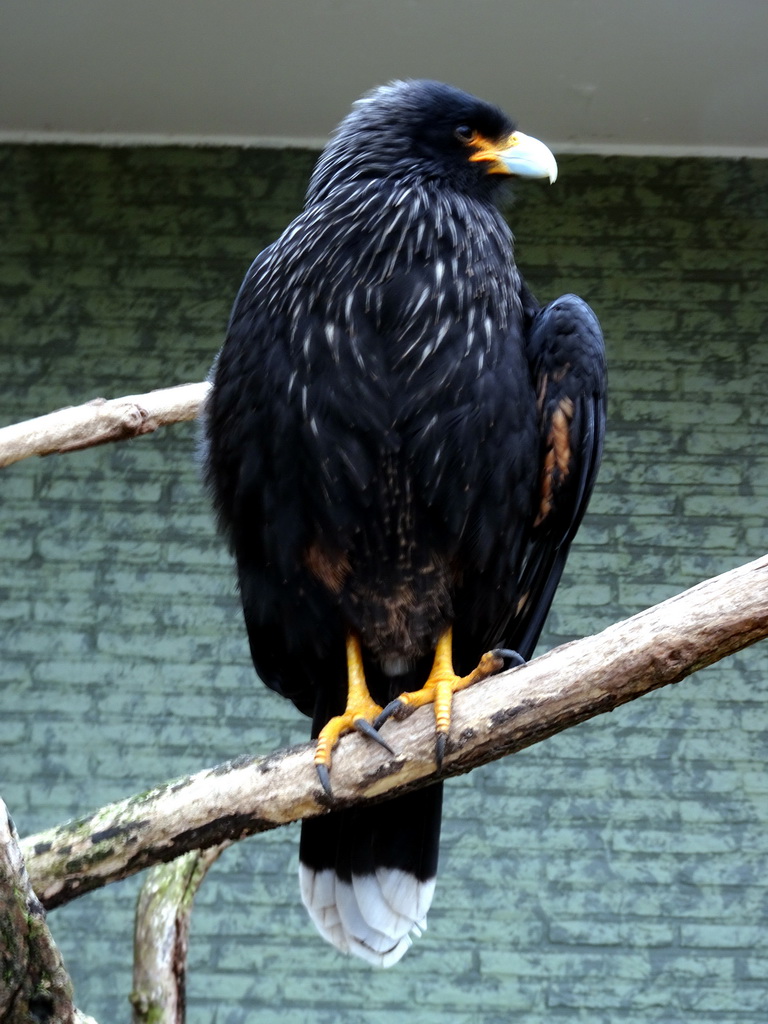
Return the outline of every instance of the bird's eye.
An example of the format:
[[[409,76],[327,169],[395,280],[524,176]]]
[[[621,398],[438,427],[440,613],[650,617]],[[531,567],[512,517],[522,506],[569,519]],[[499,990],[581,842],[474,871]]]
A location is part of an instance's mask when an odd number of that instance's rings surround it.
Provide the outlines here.
[[[467,125],[459,125],[454,131],[455,137],[464,144],[471,144],[477,140],[478,136],[477,131]]]

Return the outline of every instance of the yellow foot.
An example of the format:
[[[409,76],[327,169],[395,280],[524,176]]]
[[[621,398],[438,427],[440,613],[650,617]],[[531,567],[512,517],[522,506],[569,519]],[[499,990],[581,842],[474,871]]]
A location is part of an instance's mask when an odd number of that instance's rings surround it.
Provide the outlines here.
[[[449,627],[441,636],[436,647],[434,662],[429,676],[423,688],[417,691],[405,692],[388,704],[372,723],[376,730],[390,717],[403,718],[417,708],[429,703],[434,703],[436,730],[436,763],[441,768],[445,752],[450,725],[453,694],[503,669],[505,657],[513,657],[523,661],[515,652],[496,650],[484,653],[477,667],[466,676],[458,676],[453,669],[452,654],[452,631]]]
[[[348,692],[346,709],[344,713],[329,720],[319,733],[314,758],[314,763],[321,783],[328,796],[333,796],[330,781],[331,753],[341,735],[356,729],[375,740],[391,754],[395,753],[391,747],[378,733],[372,724],[383,709],[370,697],[366,684],[359,641],[356,637],[350,634],[347,639]]]

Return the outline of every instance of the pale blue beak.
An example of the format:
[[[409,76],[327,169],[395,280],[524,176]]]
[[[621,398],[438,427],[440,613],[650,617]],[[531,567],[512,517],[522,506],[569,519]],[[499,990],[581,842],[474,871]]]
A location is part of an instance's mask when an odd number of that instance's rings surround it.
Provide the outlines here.
[[[545,144],[535,138],[516,130],[502,145],[495,145],[484,142],[470,158],[472,162],[488,161],[490,165],[488,169],[488,173],[498,173],[527,178],[548,178],[551,184],[557,179],[557,165],[554,155]]]

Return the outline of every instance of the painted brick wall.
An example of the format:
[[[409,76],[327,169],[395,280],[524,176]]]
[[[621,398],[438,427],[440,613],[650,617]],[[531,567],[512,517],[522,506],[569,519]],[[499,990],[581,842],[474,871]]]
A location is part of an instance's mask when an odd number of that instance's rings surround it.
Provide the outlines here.
[[[428,933],[394,971],[377,974],[338,955],[315,936],[300,906],[295,879],[297,829],[282,829],[227,850],[201,890],[192,926],[190,1021],[375,1024],[393,1021],[630,1024],[764,1024],[768,1002],[768,661],[764,644],[670,688],[448,785],[441,877]],[[576,290],[592,303],[605,326],[611,371],[610,430],[602,476],[543,641],[548,645],[593,631],[765,550],[768,347],[768,162],[564,158],[556,187],[522,186],[511,213],[522,265],[540,298]],[[0,593],[0,790],[25,834],[156,783],[245,752],[263,752],[305,738],[306,723],[252,677],[227,555],[216,538],[196,474],[193,428],[185,424],[135,442],[15,465],[1,473]],[[296,212],[314,156],[304,152],[0,148],[0,360],[3,424],[100,395],[114,396],[203,377],[220,341],[233,295],[251,258]],[[53,912],[49,920],[75,978],[80,1006],[103,1021],[127,1019],[135,878]]]

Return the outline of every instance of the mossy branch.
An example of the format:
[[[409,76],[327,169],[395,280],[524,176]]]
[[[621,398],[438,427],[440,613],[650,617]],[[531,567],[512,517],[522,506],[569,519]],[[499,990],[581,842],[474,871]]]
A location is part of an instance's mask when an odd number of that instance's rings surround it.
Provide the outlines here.
[[[209,868],[225,847],[227,843],[204,850],[191,851],[173,862],[155,865],[148,873],[137,902],[134,932],[133,990],[130,998],[133,1008],[133,1024],[185,1024],[185,986],[190,920],[194,898]]]
[[[431,706],[416,711],[407,722],[386,722],[382,732],[398,754],[390,756],[360,735],[344,736],[335,751],[331,776],[335,793],[332,805],[317,780],[310,744],[258,757],[248,756],[170,783],[106,807],[91,816],[70,822],[24,840],[23,847],[34,889],[45,907],[56,907],[88,891],[189,851],[234,840],[335,808],[376,799],[436,780],[434,722]],[[690,674],[768,636],[768,556],[762,556],[596,634],[560,647],[526,665],[495,676],[456,695],[444,775],[458,774],[521,749]]]
[[[28,1024],[32,1021],[48,1021],[54,1024],[96,1024],[76,1009],[72,1001],[72,985],[47,925],[45,912],[31,887],[18,842],[18,835],[4,803],[0,799],[0,971],[0,1024]]]

